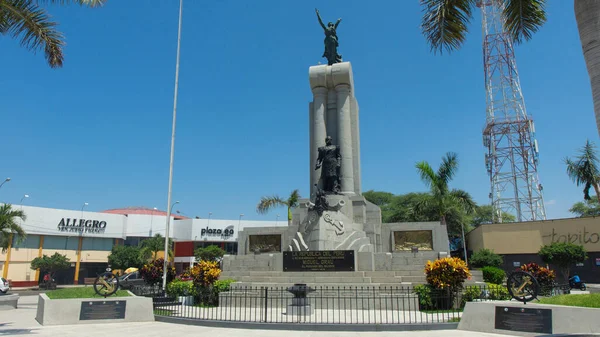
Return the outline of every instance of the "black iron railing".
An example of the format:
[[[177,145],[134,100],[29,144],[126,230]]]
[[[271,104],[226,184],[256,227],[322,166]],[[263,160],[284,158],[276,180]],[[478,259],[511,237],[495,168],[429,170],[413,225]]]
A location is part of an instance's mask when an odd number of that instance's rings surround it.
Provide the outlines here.
[[[468,285],[458,291],[434,290],[425,286],[397,286],[393,287],[365,286],[313,287],[314,292],[309,292],[304,299],[294,299],[294,295],[285,287],[235,287],[219,293],[209,289],[201,290],[190,296],[168,296],[163,293],[160,287],[138,286],[132,288],[132,292],[139,296],[153,297],[155,315],[191,319],[219,321],[269,323],[347,324],[431,324],[459,322],[465,304],[470,301],[484,301],[511,300],[505,285]],[[564,285],[556,285],[546,290],[553,294],[568,292]]]
[[[413,287],[341,286],[337,287],[314,287],[315,292],[310,292],[305,299],[294,299],[294,295],[285,287],[247,287],[233,288],[215,295],[210,291],[192,296],[166,297],[161,293],[157,293],[154,299],[155,315],[192,319],[243,322],[333,324],[422,324],[458,322],[466,301],[500,299],[508,299],[497,294],[493,296],[485,296],[481,294],[498,292],[496,288],[490,290],[485,286],[470,286],[468,294],[463,291],[455,292],[416,292]]]

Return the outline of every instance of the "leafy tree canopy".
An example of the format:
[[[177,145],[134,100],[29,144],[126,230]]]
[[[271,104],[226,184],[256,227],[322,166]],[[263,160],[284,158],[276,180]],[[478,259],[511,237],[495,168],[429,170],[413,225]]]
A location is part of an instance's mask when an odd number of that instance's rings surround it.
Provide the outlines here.
[[[142,268],[146,260],[143,257],[142,251],[139,247],[133,246],[113,246],[111,253],[108,257],[108,262],[111,266],[112,269],[120,269],[124,270],[131,267],[138,268]]]
[[[216,245],[212,245],[207,247],[203,248],[202,247],[195,250],[194,254],[197,261],[218,261],[225,255],[225,251]]]
[[[547,263],[557,266],[561,271],[566,280],[569,278],[570,271],[570,267],[575,264],[584,262],[587,258],[587,254],[583,246],[570,243],[555,242],[550,245],[543,246],[538,253],[542,260]]]
[[[69,259],[64,255],[60,254],[57,252],[52,255],[53,256],[43,255],[42,257],[38,257],[34,258],[31,262],[31,269],[39,269],[43,272],[49,272],[51,275],[58,271],[70,268],[71,263]]]
[[[568,210],[573,213],[579,217],[600,216],[600,204],[597,198],[592,198],[583,202],[577,202]]]

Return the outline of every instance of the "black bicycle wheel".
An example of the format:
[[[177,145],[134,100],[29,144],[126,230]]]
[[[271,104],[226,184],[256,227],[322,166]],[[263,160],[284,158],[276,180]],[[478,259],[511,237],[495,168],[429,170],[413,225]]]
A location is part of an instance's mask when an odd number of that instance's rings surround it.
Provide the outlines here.
[[[97,277],[94,282],[93,286],[96,293],[101,296],[107,297],[112,295],[116,293],[119,288],[119,280],[113,273],[109,272],[105,272]]]
[[[537,298],[539,293],[540,287],[538,282],[533,275],[527,272],[523,271],[517,271],[510,274],[507,279],[507,289],[511,297],[518,301],[525,303]]]

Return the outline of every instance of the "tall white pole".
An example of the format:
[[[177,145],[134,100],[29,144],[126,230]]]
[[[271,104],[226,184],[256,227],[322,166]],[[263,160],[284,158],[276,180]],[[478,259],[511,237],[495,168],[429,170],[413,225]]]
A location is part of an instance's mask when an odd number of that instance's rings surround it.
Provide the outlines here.
[[[182,6],[183,0],[180,0],[177,47],[176,66],[175,78],[174,101],[173,111],[172,134],[171,140],[170,163],[168,193],[168,199],[167,210],[164,252],[163,279],[162,290],[166,290],[168,259],[169,228],[170,224],[171,212],[172,185],[174,157],[174,149],[176,125],[176,118],[177,98],[178,90],[179,68],[182,22]]]
[[[467,251],[466,244],[464,229],[464,224],[461,224],[462,238],[463,243],[464,259],[466,264],[468,265]]]

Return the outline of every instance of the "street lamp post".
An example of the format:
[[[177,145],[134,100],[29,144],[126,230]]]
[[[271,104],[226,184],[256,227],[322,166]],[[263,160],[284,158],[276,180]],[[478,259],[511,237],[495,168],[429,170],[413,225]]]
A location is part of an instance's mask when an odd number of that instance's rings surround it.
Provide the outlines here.
[[[83,211],[85,207],[89,205],[87,202],[84,202],[83,206],[82,204],[81,213],[81,219],[83,219]]]
[[[157,210],[157,206],[156,208],[155,206],[151,212],[151,224],[150,233],[149,233],[151,238],[153,235],[153,218],[154,212]]]
[[[238,234],[239,232],[240,227],[241,223],[241,220],[244,215],[245,214],[240,214],[239,217],[237,232]],[[238,237],[239,239],[239,236]]]
[[[278,224],[278,220],[280,216],[278,213],[276,216],[276,227]]]
[[[7,182],[11,181],[11,179],[12,178],[8,177],[1,183],[0,184],[0,188]]]
[[[30,195],[26,194],[21,198],[20,203],[21,207],[23,202],[23,201],[25,198],[29,198],[29,196]]]
[[[467,251],[465,237],[464,228],[464,224],[461,224],[462,238],[463,247],[465,263],[468,265]]]
[[[174,159],[174,150],[176,126],[177,94],[178,94],[179,67],[182,23],[182,10],[183,0],[180,0],[179,9],[178,34],[176,60],[175,82],[174,95],[173,109],[172,132],[171,143],[169,176],[168,193],[168,202],[167,207],[171,206],[173,173]],[[165,254],[167,254],[168,250],[169,226],[171,214],[171,208],[169,208],[167,213],[165,243]],[[167,272],[167,258],[164,259],[163,274],[163,282],[162,287],[163,291],[166,291]]]

